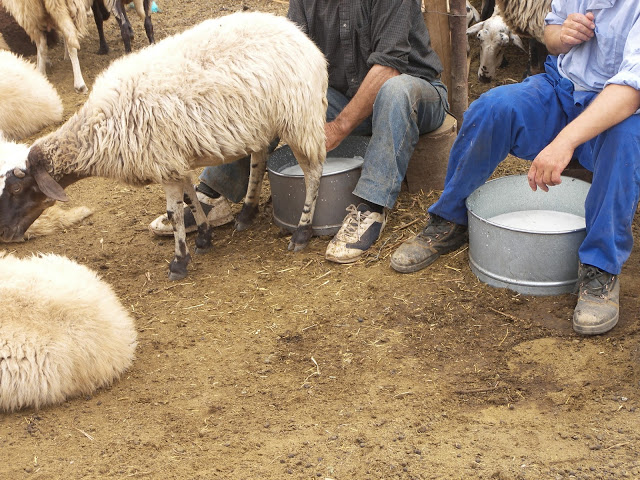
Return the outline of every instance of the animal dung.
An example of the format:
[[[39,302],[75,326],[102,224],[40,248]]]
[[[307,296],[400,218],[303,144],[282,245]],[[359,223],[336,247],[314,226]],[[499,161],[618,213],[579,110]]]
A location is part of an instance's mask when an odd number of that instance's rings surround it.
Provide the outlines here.
[[[110,385],[133,363],[137,334],[133,320],[108,283],[98,277],[92,270],[65,257],[51,254],[21,258],[0,255],[0,300],[3,304],[0,319],[0,411],[12,411],[24,408],[37,408],[57,404],[76,396],[92,394],[98,388]]]

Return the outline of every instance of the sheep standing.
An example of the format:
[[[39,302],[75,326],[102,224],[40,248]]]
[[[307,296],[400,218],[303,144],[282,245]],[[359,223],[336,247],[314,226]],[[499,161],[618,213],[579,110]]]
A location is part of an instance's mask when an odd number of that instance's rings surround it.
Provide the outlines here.
[[[59,403],[76,396],[91,394],[98,388],[112,384],[133,362],[137,335],[132,318],[122,305],[110,286],[89,269],[64,257],[50,254],[21,259],[11,256],[0,257],[0,296],[3,300],[3,311],[0,319],[0,411],[12,411],[28,407],[38,408]]]
[[[99,36],[100,46],[97,54],[106,54],[110,51],[104,35],[103,24],[104,20],[108,19],[111,12],[113,12],[120,27],[121,33],[125,48],[125,52],[131,52],[131,40],[134,35],[132,27],[126,14],[125,4],[124,0],[93,0],[92,9]],[[150,15],[150,0],[134,0],[133,4],[138,15],[143,21],[147,37],[150,44],[154,43],[154,36],[153,27]]]
[[[478,75],[479,81],[488,82],[494,77],[497,67],[501,65],[504,59],[504,49],[511,42],[529,54],[529,65],[527,75],[533,71],[541,71],[540,65],[546,56],[546,50],[544,46],[544,19],[550,10],[551,0],[499,0],[491,17],[474,25],[467,29],[467,35],[476,34],[480,42],[481,51]],[[528,50],[524,46],[521,36],[529,37],[531,39]]]
[[[52,2],[44,0],[1,0],[4,6],[26,32],[36,45],[37,51],[37,68],[45,76],[48,53],[47,38],[47,31],[53,29],[61,32],[65,41],[65,46],[71,61],[74,79],[74,87],[77,92],[84,93],[88,91],[81,72],[77,52],[80,47],[79,39],[87,32],[87,11],[91,6],[91,0],[62,0],[58,2]]]
[[[135,185],[161,183],[165,190],[168,216],[174,226],[175,256],[170,265],[170,280],[186,277],[190,256],[186,243],[183,213],[183,199],[186,195],[198,225],[196,253],[210,248],[212,231],[196,197],[190,176],[194,168],[235,161],[251,153],[250,182],[244,206],[236,221],[239,228],[244,228],[256,214],[270,141],[277,137],[291,147],[305,175],[306,197],[300,222],[289,243],[289,249],[297,251],[305,247],[312,234],[312,221],[324,159],[326,155],[324,131],[328,77],[325,56],[296,25],[285,18],[265,13],[253,12],[234,14],[206,21],[186,31],[117,60],[97,78],[87,102],[58,130],[36,141],[26,154],[16,151],[11,159],[0,160],[0,239],[7,241],[21,238],[28,225],[54,200],[67,200],[63,188],[79,179],[91,176],[103,176]]]

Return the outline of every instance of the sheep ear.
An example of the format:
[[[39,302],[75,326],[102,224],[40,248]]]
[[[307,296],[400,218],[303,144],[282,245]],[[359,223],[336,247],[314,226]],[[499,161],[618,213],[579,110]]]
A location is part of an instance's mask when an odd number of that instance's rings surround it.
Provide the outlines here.
[[[43,167],[38,167],[33,170],[33,175],[36,182],[41,191],[48,197],[52,199],[65,202],[69,200],[69,198],[64,191],[64,190],[49,174]]]
[[[484,25],[484,21],[477,23],[468,28],[466,32],[468,36],[469,35],[474,34],[478,32],[482,29]]]
[[[526,52],[527,52],[526,48],[525,48],[523,43],[521,39],[518,35],[511,33],[510,36],[511,41],[512,39],[513,44],[521,49]]]

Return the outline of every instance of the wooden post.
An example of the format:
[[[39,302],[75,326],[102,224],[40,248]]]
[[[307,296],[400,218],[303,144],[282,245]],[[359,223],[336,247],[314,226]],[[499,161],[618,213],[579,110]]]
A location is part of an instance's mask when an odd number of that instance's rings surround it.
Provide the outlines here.
[[[465,0],[450,0],[450,12],[451,16],[449,17],[451,40],[453,47],[451,50],[451,83],[447,84],[450,90],[449,99],[450,97],[451,112],[458,121],[458,130],[461,127],[464,113],[468,107],[468,73],[466,43],[466,4]]]
[[[425,8],[424,17],[430,36],[432,47],[439,57],[443,65],[444,69],[441,75],[442,82],[449,88],[451,85],[451,40],[448,11],[447,8],[447,0],[424,0],[424,6]],[[452,103],[452,94],[450,88],[449,91],[449,102]]]

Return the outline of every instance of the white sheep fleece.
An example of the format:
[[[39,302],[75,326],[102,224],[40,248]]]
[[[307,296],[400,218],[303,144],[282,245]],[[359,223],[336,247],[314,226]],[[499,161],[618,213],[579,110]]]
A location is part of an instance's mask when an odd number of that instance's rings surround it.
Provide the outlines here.
[[[503,17],[505,22],[512,32],[518,35],[533,37],[539,42],[544,43],[544,31],[545,25],[544,20],[551,8],[551,0],[497,0],[497,4]]]
[[[114,178],[130,184],[162,183],[183,179],[196,167],[234,161],[249,153],[262,151],[277,135],[284,143],[293,143],[311,158],[324,158],[324,131],[327,79],[325,58],[311,40],[286,18],[259,12],[239,13],[208,20],[188,30],[116,60],[96,80],[86,103],[58,130],[35,142],[51,160],[54,174],[72,172]]]
[[[0,259],[0,298],[4,299],[0,320],[0,411],[11,411],[30,407],[37,408],[57,404],[75,396],[91,394],[98,388],[109,385],[133,362],[137,335],[132,318],[122,305],[110,286],[89,269],[65,257],[50,254],[20,259],[10,255]]]
[[[8,140],[20,140],[36,133],[43,128],[62,120],[63,108],[61,99],[53,85],[36,69],[35,65],[21,57],[9,51],[0,50],[0,105],[0,130]]]

